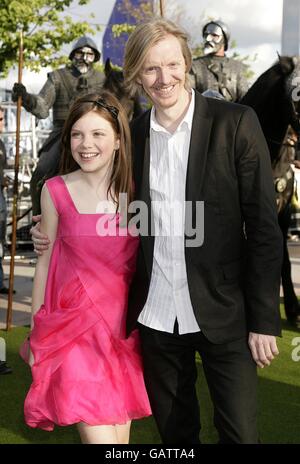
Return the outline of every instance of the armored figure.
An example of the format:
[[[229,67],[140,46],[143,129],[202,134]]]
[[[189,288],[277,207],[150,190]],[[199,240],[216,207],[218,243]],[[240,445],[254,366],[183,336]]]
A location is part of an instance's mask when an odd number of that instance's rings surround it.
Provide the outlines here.
[[[31,190],[33,214],[40,214],[40,194],[43,183],[46,178],[54,176],[58,172],[60,157],[60,141],[62,128],[70,107],[77,98],[85,94],[93,92],[99,92],[102,88],[105,77],[102,72],[93,69],[93,63],[99,61],[101,55],[94,41],[90,37],[83,36],[75,43],[69,56],[71,64],[65,67],[49,73],[48,78],[42,89],[38,95],[27,93],[25,86],[21,84],[14,84],[12,97],[15,102],[20,94],[22,97],[22,104],[26,110],[33,114],[38,118],[43,119],[49,117],[49,110],[53,107],[53,130],[39,152],[40,157],[36,168],[32,176],[31,183]]]
[[[225,52],[228,48],[230,36],[228,28],[224,22],[220,20],[208,22],[203,28],[202,33],[204,41],[204,55],[193,60],[191,74],[194,81],[194,87],[202,93],[207,90],[213,90],[218,92],[228,101],[238,102],[247,91],[248,87],[246,76],[246,66],[238,60],[226,57]]]

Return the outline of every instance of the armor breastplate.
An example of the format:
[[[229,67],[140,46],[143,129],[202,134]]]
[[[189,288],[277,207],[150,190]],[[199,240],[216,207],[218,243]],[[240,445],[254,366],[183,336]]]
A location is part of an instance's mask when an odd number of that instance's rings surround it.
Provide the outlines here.
[[[104,80],[104,75],[100,72],[92,69],[86,74],[78,74],[71,68],[62,68],[51,73],[51,78],[55,84],[56,92],[56,99],[53,108],[53,125],[62,125],[66,118],[70,107],[77,98],[88,93],[100,92],[103,86]]]
[[[204,56],[193,60],[192,71],[195,77],[196,89],[201,93],[209,89],[217,91],[223,95],[226,100],[231,101],[236,101],[239,93],[243,93],[238,91],[238,80],[239,74],[245,72],[243,64],[236,60],[226,57]]]

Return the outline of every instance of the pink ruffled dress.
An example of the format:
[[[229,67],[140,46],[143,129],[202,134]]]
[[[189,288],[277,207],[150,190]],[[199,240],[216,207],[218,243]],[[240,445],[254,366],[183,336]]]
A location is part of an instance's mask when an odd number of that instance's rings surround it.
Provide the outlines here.
[[[138,238],[124,232],[116,236],[98,236],[99,223],[117,221],[118,228],[119,216],[110,214],[79,214],[63,179],[58,175],[46,182],[51,197],[59,215],[58,233],[53,248],[49,269],[44,303],[34,317],[34,327],[30,339],[30,344],[35,360],[32,370],[33,381],[25,401],[24,409],[26,422],[29,426],[51,431],[55,424],[63,426],[83,422],[92,425],[123,424],[132,419],[141,418],[152,414],[144,384],[138,332],[134,331],[129,338],[125,338],[125,330],[128,290],[135,268]]]

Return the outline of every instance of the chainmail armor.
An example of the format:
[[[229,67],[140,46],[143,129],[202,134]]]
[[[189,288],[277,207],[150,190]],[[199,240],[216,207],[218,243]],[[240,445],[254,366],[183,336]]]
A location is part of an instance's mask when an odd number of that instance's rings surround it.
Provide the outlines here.
[[[101,91],[105,77],[102,72],[92,69],[83,75],[73,66],[60,69],[49,73],[48,78],[45,84],[38,95],[28,94],[29,97],[27,101],[23,103],[25,109],[33,114],[39,119],[43,119],[49,117],[49,110],[53,107],[53,122],[54,126],[62,126],[67,117],[69,109],[75,99],[88,93]]]
[[[192,64],[191,74],[194,81],[194,87],[201,93],[209,89],[219,92],[228,101],[238,102],[248,90],[248,85],[246,77],[246,66],[238,60],[232,58],[209,55],[195,58]]]

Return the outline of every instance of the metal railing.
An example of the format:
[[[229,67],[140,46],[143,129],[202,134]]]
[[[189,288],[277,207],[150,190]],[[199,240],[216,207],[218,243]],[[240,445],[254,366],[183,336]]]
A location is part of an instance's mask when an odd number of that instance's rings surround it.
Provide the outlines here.
[[[19,174],[18,178],[19,192],[17,216],[18,220],[17,239],[17,245],[24,245],[31,242],[28,232],[32,222],[31,207],[30,184],[31,177],[38,160],[38,152],[49,135],[51,131],[51,116],[45,120],[37,120],[34,116],[22,109],[21,120],[20,151]],[[12,200],[13,196],[14,167],[16,139],[15,125],[16,119],[16,105],[12,102],[1,102],[1,106],[5,108],[5,130],[0,136],[5,145],[7,153],[7,167],[4,172],[8,180],[8,185],[4,192],[7,202],[8,211],[7,224],[7,245],[11,243]]]

